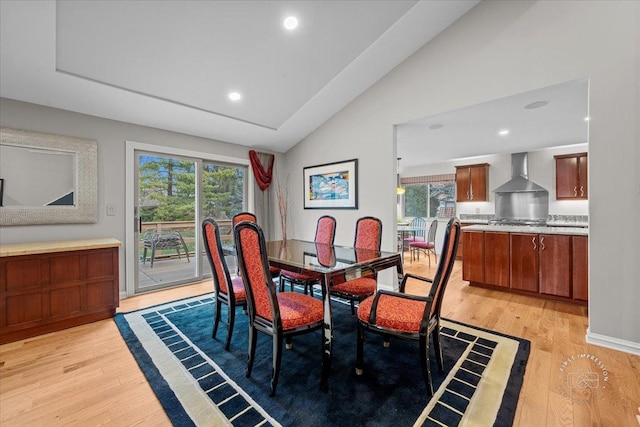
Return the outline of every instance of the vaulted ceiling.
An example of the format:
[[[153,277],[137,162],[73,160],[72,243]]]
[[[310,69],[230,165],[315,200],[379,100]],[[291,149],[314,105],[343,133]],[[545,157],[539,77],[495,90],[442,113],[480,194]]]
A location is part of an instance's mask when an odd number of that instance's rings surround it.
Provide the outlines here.
[[[0,96],[7,98],[279,152],[285,152],[475,5],[479,1],[56,1],[4,1],[0,1]],[[289,15],[297,18],[298,26],[292,30],[285,29],[283,22]],[[235,101],[228,99],[233,91],[242,97]]]

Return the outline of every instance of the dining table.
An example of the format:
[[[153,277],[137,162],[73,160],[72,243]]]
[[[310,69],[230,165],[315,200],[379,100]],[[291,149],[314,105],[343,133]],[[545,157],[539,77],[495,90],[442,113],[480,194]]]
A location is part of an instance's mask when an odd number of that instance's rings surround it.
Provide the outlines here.
[[[367,270],[377,272],[390,268],[396,269],[398,283],[402,281],[403,271],[401,255],[397,252],[389,252],[357,248],[332,244],[325,244],[295,239],[265,242],[270,265],[279,268],[298,273],[316,272],[321,274],[322,278],[321,284],[324,312],[321,390],[327,393],[331,366],[332,336],[332,316],[330,290],[332,278],[344,275],[355,275],[358,271]]]
[[[399,250],[401,254],[402,261],[404,262],[404,242],[407,237],[412,237],[415,241],[416,234],[421,231],[425,232],[424,231],[425,229],[421,227],[415,227],[407,225],[398,225],[397,230],[399,242]]]

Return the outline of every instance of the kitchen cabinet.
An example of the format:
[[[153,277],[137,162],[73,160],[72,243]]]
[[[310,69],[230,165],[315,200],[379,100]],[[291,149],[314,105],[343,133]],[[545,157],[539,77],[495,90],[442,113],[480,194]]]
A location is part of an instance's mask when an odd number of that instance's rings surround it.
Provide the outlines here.
[[[509,233],[499,232],[484,232],[484,283],[496,286],[510,288],[510,280],[509,276],[510,270],[510,246]]]
[[[456,166],[456,202],[484,201],[488,201],[488,193],[487,189],[488,183],[488,163]]]
[[[462,237],[459,239],[458,250],[457,248],[456,259],[460,261],[463,257],[464,249],[464,240]],[[476,225],[473,223],[465,223],[461,220],[461,228],[468,227],[466,226]]]
[[[484,282],[484,232],[480,231],[481,232],[464,232],[462,235],[462,239],[464,251],[463,256],[463,280],[474,282]]]
[[[572,236],[572,283],[573,299],[587,301],[588,299],[588,236]]]
[[[571,297],[572,286],[571,279],[571,247],[571,236],[565,235],[560,235],[540,234],[539,239],[540,287],[540,293],[551,295],[567,297]]]
[[[119,302],[119,250],[120,242],[114,239],[92,239],[88,240],[0,246],[0,344],[22,339],[66,328],[113,317]]]
[[[537,234],[510,233],[510,282],[511,288],[521,290],[536,292],[539,290],[538,283],[539,261],[538,253],[539,249],[539,238]]]
[[[571,154],[554,156],[556,163],[556,200],[584,200],[588,199],[588,166],[587,157],[588,153]]]
[[[514,291],[583,304],[588,300],[588,236],[555,231],[554,227],[531,227],[533,232],[522,232],[521,227],[516,230],[499,231],[504,227],[496,226],[478,226],[470,230],[463,230],[461,240],[466,243],[463,260],[463,280],[469,281],[472,285]]]

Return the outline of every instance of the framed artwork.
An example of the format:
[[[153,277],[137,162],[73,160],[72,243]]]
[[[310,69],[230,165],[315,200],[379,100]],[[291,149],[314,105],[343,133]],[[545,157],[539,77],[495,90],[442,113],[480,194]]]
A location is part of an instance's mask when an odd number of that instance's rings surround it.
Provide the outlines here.
[[[304,209],[357,209],[357,159],[353,159],[345,161],[306,167],[303,170],[304,188]]]

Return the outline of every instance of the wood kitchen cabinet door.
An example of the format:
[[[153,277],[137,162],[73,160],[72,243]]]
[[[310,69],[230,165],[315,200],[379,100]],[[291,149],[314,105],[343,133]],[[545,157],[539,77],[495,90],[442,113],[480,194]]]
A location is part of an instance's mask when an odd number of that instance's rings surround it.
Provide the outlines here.
[[[485,279],[484,283],[509,288],[510,256],[510,244],[509,233],[499,232],[485,232],[484,253],[484,275]]]
[[[588,158],[586,153],[578,157],[578,171],[579,193],[580,198],[588,199]]]
[[[456,202],[484,201],[488,200],[487,184],[488,180],[488,168],[489,164],[485,163],[481,164],[456,166]]]
[[[466,202],[470,200],[470,188],[471,182],[470,169],[466,166],[456,167],[456,173],[455,177],[456,183],[456,202]]]
[[[572,258],[573,263],[572,270],[572,275],[573,299],[588,301],[588,236],[572,236],[573,253]]]
[[[510,263],[510,288],[515,289],[529,291],[538,293],[539,255],[539,239],[537,234],[530,234],[510,233],[510,248],[511,252]]]
[[[587,153],[572,154],[555,156],[556,165],[556,199],[559,200],[575,199],[580,200],[588,199],[588,170]]]
[[[473,282],[484,283],[484,232],[480,231],[465,231],[462,233],[463,249],[463,280]]]
[[[540,262],[540,293],[558,296],[571,297],[572,284],[571,281],[571,236],[567,235],[559,235],[539,234],[539,240]]]

